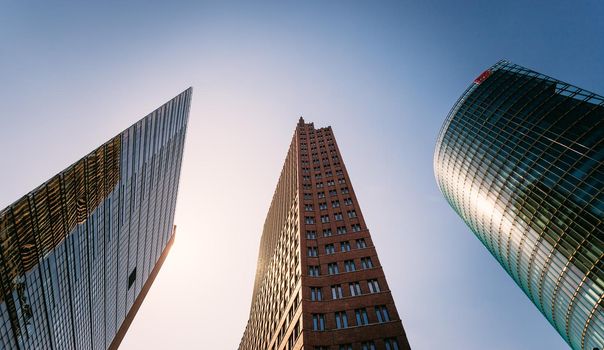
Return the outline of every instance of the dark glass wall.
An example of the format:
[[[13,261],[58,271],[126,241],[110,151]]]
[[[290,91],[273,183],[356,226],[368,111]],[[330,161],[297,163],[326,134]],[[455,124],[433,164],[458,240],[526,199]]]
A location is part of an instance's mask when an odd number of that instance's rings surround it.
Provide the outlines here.
[[[182,155],[192,89],[188,89],[28,194],[0,212],[0,349],[107,349],[111,343],[165,247],[171,237]]]
[[[604,346],[604,266],[603,262],[604,242],[604,99],[597,95],[506,61],[501,61],[486,71],[471,84],[453,107],[438,138],[434,161],[435,173],[439,187],[450,204],[569,344],[575,349],[590,349]]]

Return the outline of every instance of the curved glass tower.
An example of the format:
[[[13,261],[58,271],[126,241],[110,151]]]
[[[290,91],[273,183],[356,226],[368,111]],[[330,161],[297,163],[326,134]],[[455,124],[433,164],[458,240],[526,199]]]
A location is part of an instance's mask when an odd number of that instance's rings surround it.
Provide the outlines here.
[[[435,175],[440,189],[449,203],[573,349],[603,348],[604,337],[604,97],[589,92],[506,61],[500,61],[480,75],[466,90],[452,108],[438,137],[434,159]]]

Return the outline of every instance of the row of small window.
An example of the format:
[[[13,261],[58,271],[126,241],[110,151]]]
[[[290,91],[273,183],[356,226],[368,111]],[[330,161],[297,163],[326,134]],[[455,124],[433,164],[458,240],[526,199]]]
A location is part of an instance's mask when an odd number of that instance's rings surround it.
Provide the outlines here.
[[[398,343],[395,338],[387,338],[383,340],[386,350],[399,350],[400,348]],[[375,350],[377,349],[374,341],[361,342],[361,350]],[[337,350],[353,350],[352,344],[343,344],[337,346]],[[313,350],[333,350],[328,346],[315,346]]]
[[[331,170],[328,170],[324,173],[325,178],[334,176]],[[318,180],[322,179],[323,175],[323,173],[320,172],[315,174],[315,179]],[[343,170],[341,169],[336,169],[336,176],[343,176]],[[304,168],[303,166],[302,171],[303,174],[307,174],[311,173],[309,168]],[[304,176],[303,179],[305,181],[310,181],[310,176]],[[316,171],[320,171],[320,167],[315,167],[314,170]]]
[[[315,158],[319,156],[319,153],[323,156],[323,155],[327,155],[328,153],[325,149],[325,147],[321,147],[321,148],[320,152],[317,152],[316,148],[312,150],[311,155],[314,159]],[[301,145],[301,156],[304,157],[308,156],[308,152],[305,152],[309,149],[306,146],[305,144]],[[331,149],[329,153],[333,154],[337,154],[336,153],[335,149]]]
[[[341,241],[340,244],[340,252],[346,252],[351,251],[351,246],[349,241]],[[309,246],[308,249],[308,257],[318,257],[318,246]],[[360,238],[355,241],[357,250],[358,249],[368,248],[366,242],[364,238]],[[325,254],[333,254],[336,252],[334,243],[324,245]]]
[[[334,312],[335,324],[335,329],[341,329],[350,327],[348,318],[348,314],[346,311]],[[362,326],[369,325],[369,320],[366,307],[359,309],[355,309],[354,311],[356,326]],[[377,323],[382,323],[391,321],[387,307],[383,305],[379,305],[374,308],[376,315]],[[313,324],[313,330],[318,331],[323,331],[326,329],[325,322],[325,314],[312,314]]]
[[[318,163],[319,161],[319,157],[317,153],[313,153],[312,157],[313,161],[313,162]],[[332,155],[332,160],[336,161],[340,159],[339,158],[337,154],[334,153],[336,153],[335,149],[331,151],[334,155]],[[328,162],[329,158],[327,155],[327,152],[322,152],[322,156],[324,153],[324,157],[321,159],[325,162]],[[302,153],[301,155],[301,159],[304,161],[306,161],[308,160],[308,156],[306,153]]]
[[[315,230],[307,230],[306,233],[306,238],[309,239],[316,239],[317,235]],[[336,229],[336,234],[340,235],[343,234],[347,233],[347,229],[346,226],[338,226]],[[323,237],[329,237],[333,235],[333,232],[331,228],[327,228],[322,230]],[[359,224],[352,224],[351,227],[351,231],[354,232],[360,232],[361,230],[361,225]]]
[[[321,199],[322,198],[326,198],[326,196],[325,192],[321,191],[317,193],[317,198]],[[310,193],[304,193],[304,200],[312,200],[312,194]],[[351,191],[346,187],[342,187],[344,188],[341,188],[341,193],[343,194],[347,194]],[[336,196],[338,191],[334,189],[329,191],[329,196]],[[304,189],[310,189],[310,187],[306,187],[308,185],[304,185],[305,187]]]
[[[340,273],[339,267],[337,262],[327,264],[328,270],[328,275],[335,275]],[[353,272],[357,270],[354,260],[345,260],[344,263],[345,268],[345,272]],[[374,267],[370,257],[361,258],[361,269],[367,269]]]
[[[329,142],[333,141],[331,137],[331,135],[325,135],[324,139],[323,135],[318,135],[318,141],[319,145],[325,145],[325,138],[328,142]],[[306,142],[307,140],[306,134],[302,133],[300,134],[301,148],[302,150],[306,150],[307,148]],[[313,145],[316,145],[314,134],[310,134],[310,140],[311,150],[316,150],[316,147],[313,147]],[[328,143],[328,146],[332,146],[335,144],[331,143]]]
[[[308,224],[315,224],[315,217],[311,216],[305,216],[305,223]],[[350,218],[357,218],[357,214],[355,210],[348,210],[346,215]],[[343,220],[343,216],[342,212],[336,212],[338,213],[334,213],[334,219],[335,221],[339,221]],[[330,219],[329,215],[321,215],[320,218],[321,223],[329,223]]]
[[[333,145],[331,135],[325,135],[325,139],[322,135],[318,135],[317,139],[318,139],[320,144],[323,144],[325,140],[326,141],[328,142],[328,146],[332,146]],[[314,134],[309,134],[310,144],[312,150],[312,147],[315,143],[314,138],[315,140]],[[306,143],[307,139],[305,134],[299,134],[301,135],[300,140],[302,143]]]
[[[314,174],[315,178],[315,180],[321,180],[323,177],[323,173],[319,172]],[[326,179],[333,176],[333,174],[331,170],[327,170],[324,174]],[[341,169],[337,169],[335,174],[339,177],[343,177],[343,170]],[[303,177],[303,181],[308,182],[310,182],[312,176],[308,175],[304,175]],[[304,174],[309,174],[309,168],[302,168],[303,175]],[[341,180],[345,180],[342,178],[338,179]],[[338,182],[341,183],[345,183],[343,182]]]
[[[319,203],[319,210],[327,210],[328,206],[327,202],[323,202]],[[331,203],[332,208],[336,208],[340,207],[340,201],[338,200],[332,200]],[[314,207],[313,204],[305,204],[305,211],[314,211]],[[352,205],[352,199],[350,198],[345,198],[343,201],[345,205],[350,206],[348,205]]]
[[[303,151],[308,151],[308,146],[306,142],[306,138],[302,139],[301,138],[300,150]],[[310,148],[311,152],[317,151],[317,144],[314,140],[310,140]],[[319,146],[319,149],[324,150],[326,147],[325,142],[321,137],[318,142]],[[335,144],[331,142],[328,142],[327,147],[331,150],[335,150]],[[331,138],[329,141],[332,141]]]
[[[313,277],[317,277],[321,276],[320,265],[308,265],[309,276]],[[338,262],[335,262],[327,264],[328,270],[328,275],[332,275],[339,274]],[[368,269],[374,266],[370,258],[366,257],[367,258],[361,258],[361,265],[362,269]],[[351,272],[356,271],[356,267],[353,260],[345,260],[352,262],[349,264],[345,264],[346,272]]]
[[[336,182],[335,180],[330,180],[325,183],[321,182],[317,182],[316,184],[316,188],[319,189],[324,187],[324,185],[327,185],[328,187],[335,186]],[[338,178],[338,184],[346,184],[346,180],[344,178],[340,178],[339,180]],[[303,176],[303,181],[308,182],[310,182],[310,176]],[[312,188],[311,184],[304,184],[304,189],[310,189]]]
[[[360,282],[348,282],[349,292],[350,292],[348,296],[352,297],[362,295],[362,291],[361,287]],[[324,301],[323,289],[322,287],[310,287],[311,297],[311,301]],[[344,297],[342,286],[341,284],[338,284],[330,286],[332,300],[340,299]],[[377,279],[369,279],[367,283],[369,294],[373,293],[377,293],[381,291],[379,284]]]
[[[312,160],[312,164],[316,167],[314,167],[315,171],[320,170],[320,166],[321,162],[319,159]],[[330,168],[331,165],[328,158],[324,158],[322,163],[324,168]],[[302,160],[301,163],[302,166],[305,167],[310,165],[310,162],[307,160]],[[338,159],[337,161],[337,156],[333,161],[333,165],[340,165],[340,163]],[[305,173],[304,170],[303,173]]]
[[[308,134],[310,138],[314,138],[315,134],[318,137],[323,137],[323,136],[327,137],[331,136],[331,133],[329,127],[325,128],[316,129],[316,132],[315,130],[311,123],[308,127],[308,132],[306,132],[303,128],[300,132],[300,136],[305,138]]]

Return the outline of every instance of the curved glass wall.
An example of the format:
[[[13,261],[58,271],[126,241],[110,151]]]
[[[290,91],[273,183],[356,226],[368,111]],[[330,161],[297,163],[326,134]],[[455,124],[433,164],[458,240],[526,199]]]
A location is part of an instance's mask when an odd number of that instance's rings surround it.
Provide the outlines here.
[[[604,342],[604,102],[603,97],[506,61],[500,61],[482,74],[469,86],[451,110],[438,137],[434,159],[435,174],[439,188],[453,208],[564,338],[575,349],[603,348]]]

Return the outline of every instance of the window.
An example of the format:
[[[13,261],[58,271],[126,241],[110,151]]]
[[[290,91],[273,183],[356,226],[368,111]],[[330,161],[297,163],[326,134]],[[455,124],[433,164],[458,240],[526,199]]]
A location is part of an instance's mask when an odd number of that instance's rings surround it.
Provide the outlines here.
[[[348,213],[348,217],[351,218],[356,218],[357,216],[356,211],[354,210],[350,210],[346,213]]]
[[[304,190],[310,190],[312,188],[311,184],[304,184],[303,187]]]
[[[319,203],[319,209],[322,210],[326,210],[327,208],[327,203],[325,202],[321,203]]]
[[[308,256],[311,257],[317,257],[318,255],[318,251],[317,247],[308,247]]]
[[[359,249],[366,248],[367,246],[365,240],[366,239],[361,238],[356,240],[356,245],[357,249]]]
[[[351,247],[349,241],[344,241],[340,243],[341,248],[340,250],[344,252],[350,251],[351,249]]]
[[[325,325],[324,314],[312,314],[313,324],[313,330],[317,331],[321,331],[325,330]]]
[[[330,190],[329,193],[330,196],[334,196],[337,195],[337,190]]]
[[[317,194],[318,198],[325,198],[325,193],[323,192],[318,192]]]
[[[128,278],[128,290],[132,286],[136,279],[136,266],[131,272]]]
[[[375,345],[373,341],[368,341],[370,342],[363,342],[361,346],[361,349],[364,350],[376,350],[376,349]]]
[[[384,341],[386,350],[399,350],[399,346],[397,340],[394,338],[385,338]]]
[[[359,282],[351,282],[353,283],[349,283],[349,288],[351,297],[352,296],[358,296],[362,294],[361,291]]]
[[[313,205],[311,204],[305,204],[305,211],[313,211]]]
[[[339,350],[353,350],[352,345],[350,344],[341,344],[343,345],[339,345]]]
[[[311,200],[312,198],[312,194],[308,193],[305,193],[304,195],[304,199],[307,200]]]
[[[336,175],[337,175],[340,176],[338,175],[343,175],[343,171],[340,169],[336,171]]]
[[[338,184],[345,184],[346,182],[344,178],[340,178],[338,181]]]
[[[332,230],[329,228],[325,229],[323,229],[323,236],[326,237],[332,236]]]
[[[333,186],[335,185],[335,181],[334,180],[330,180],[327,182],[327,186]]]
[[[340,207],[340,203],[339,200],[336,200],[331,202],[333,208],[335,208]]]
[[[337,263],[329,263],[328,266],[328,274],[331,275],[337,274],[339,273],[339,269]]]
[[[367,269],[372,268],[374,267],[372,261],[370,257],[364,257],[362,258],[361,259],[361,263],[362,269]]]
[[[370,293],[375,293],[380,292],[380,287],[377,280],[376,279],[372,279],[367,281],[368,282],[368,286]]]
[[[353,224],[352,226],[351,224],[352,232],[357,232],[361,231],[361,225],[359,224]]]
[[[321,218],[320,217],[322,223],[329,223],[329,216],[327,215],[322,215]]]
[[[310,176],[303,176],[303,181],[305,182],[309,182],[310,180]]]
[[[332,285],[331,287],[332,295],[332,299],[339,299],[343,297],[342,289],[340,284],[336,284],[338,285]]]
[[[336,213],[334,214],[334,218],[336,221],[340,221],[343,220],[343,217],[341,212]]]
[[[344,262],[345,266],[345,271],[348,272],[352,272],[356,271],[356,267],[354,261],[355,260],[347,260]]]
[[[314,350],[330,350],[328,346],[314,346]]]
[[[314,301],[319,301],[323,300],[322,292],[322,288],[318,287],[312,287],[310,288],[311,292],[311,300]]]
[[[308,267],[309,276],[311,276],[315,277],[320,276],[320,268],[319,266],[311,265]]]
[[[349,192],[349,189],[347,187],[343,187],[341,190],[341,193],[346,194],[350,193]]]
[[[341,227],[337,227],[337,234],[344,234],[348,231],[347,230],[345,226],[339,226]]]
[[[326,171],[325,174],[326,177],[331,177],[333,175],[331,171]]]
[[[376,315],[379,323],[387,322],[391,320],[390,319],[387,307],[383,305],[378,305],[380,306],[376,306],[375,309]]]
[[[344,328],[348,328],[348,320],[347,315],[345,311],[341,311],[343,312],[336,312],[335,314],[336,328],[339,329]]]
[[[307,216],[306,218],[305,216],[305,223],[308,224],[313,224],[315,223],[314,218],[314,217]]]
[[[327,254],[331,254],[335,253],[335,248],[334,244],[329,244],[325,245],[325,253]]]
[[[322,182],[318,182],[316,185],[316,188],[320,189],[318,188],[322,188],[324,187]]]
[[[364,308],[360,309],[356,309],[355,311],[356,321],[356,325],[359,326],[366,325],[369,323],[366,309]]]
[[[347,198],[345,199],[344,200],[344,204],[347,205],[352,205],[352,200],[351,198]]]
[[[321,173],[317,173],[316,175],[315,173],[315,179],[318,180],[322,178],[322,174]]]
[[[316,239],[316,231],[312,230],[308,230],[307,232],[306,230],[306,238],[309,239]]]

